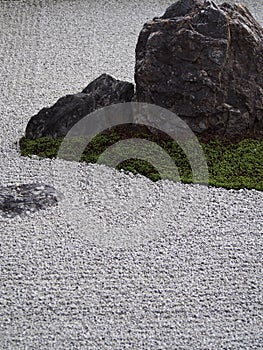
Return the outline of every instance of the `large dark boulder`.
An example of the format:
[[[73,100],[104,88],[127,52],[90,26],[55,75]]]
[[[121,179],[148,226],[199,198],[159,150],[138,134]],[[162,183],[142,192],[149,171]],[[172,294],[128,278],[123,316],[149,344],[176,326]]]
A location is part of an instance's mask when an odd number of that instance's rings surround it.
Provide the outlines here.
[[[196,134],[209,135],[220,135],[229,138],[243,137],[248,134],[262,133],[263,129],[263,29],[256,21],[245,6],[238,4],[232,5],[225,3],[219,6],[212,1],[190,0],[182,0],[170,6],[162,17],[157,17],[145,24],[139,36],[136,51],[136,65],[135,69],[136,97],[137,101],[153,103],[169,109],[184,119]]]
[[[40,109],[40,112],[31,118],[26,128],[25,137],[31,139],[36,139],[42,137],[49,137],[53,138],[64,137],[73,126],[76,123],[84,117],[95,110],[113,104],[132,101],[134,93],[134,88],[133,84],[115,79],[107,74],[103,74],[88,85],[82,92],[72,95],[67,95],[59,99],[52,107]]]

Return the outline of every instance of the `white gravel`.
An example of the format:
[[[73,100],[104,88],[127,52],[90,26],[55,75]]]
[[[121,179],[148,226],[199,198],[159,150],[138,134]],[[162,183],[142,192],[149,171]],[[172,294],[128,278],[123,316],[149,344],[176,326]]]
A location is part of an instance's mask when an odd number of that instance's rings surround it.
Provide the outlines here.
[[[145,2],[89,1],[1,1],[0,2],[0,80],[1,84],[0,113],[1,122],[0,139],[0,156],[1,186],[17,183],[41,182],[56,186],[66,197],[58,206],[32,214],[26,218],[0,219],[1,274],[0,293],[0,349],[263,349],[262,296],[262,274],[263,192],[243,190],[239,191],[209,188],[203,186],[176,184],[166,181],[153,182],[141,176],[128,175],[102,165],[86,165],[57,160],[45,160],[22,158],[14,144],[23,134],[29,118],[41,108],[52,104],[61,96],[79,91],[100,74],[106,72],[120,79],[133,80],[134,50],[139,31],[146,20],[162,13],[170,2],[153,0]],[[263,16],[263,8],[258,3],[250,7],[258,17]]]

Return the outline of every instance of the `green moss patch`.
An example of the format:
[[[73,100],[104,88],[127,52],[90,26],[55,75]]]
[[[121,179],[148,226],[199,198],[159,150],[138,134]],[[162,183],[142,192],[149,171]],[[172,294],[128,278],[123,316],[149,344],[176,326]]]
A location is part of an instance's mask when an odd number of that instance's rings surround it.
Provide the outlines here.
[[[237,143],[228,144],[218,139],[207,141],[203,143],[200,139],[200,144],[203,149],[207,162],[209,174],[209,184],[218,187],[223,187],[229,189],[239,189],[243,188],[252,189],[263,190],[263,140],[245,139]],[[182,182],[190,184],[193,180],[193,176],[190,164],[184,152],[178,144],[168,137],[157,137],[145,129],[121,129],[117,127],[106,131],[94,137],[81,155],[80,162],[96,163],[99,157],[109,146],[113,145],[117,142],[128,138],[135,137],[151,141],[163,148],[175,162]],[[46,137],[34,140],[27,139],[22,137],[19,143],[22,156],[28,156],[37,155],[42,158],[56,158],[63,139],[51,139]],[[161,177],[157,170],[148,162],[138,157],[126,160],[117,165],[118,170],[122,169],[131,172],[135,174],[139,173],[154,181],[158,181]],[[65,154],[65,159],[73,159],[79,152],[83,143],[83,138],[76,137],[70,140],[70,146]],[[173,180],[173,174],[168,167],[165,171],[165,178]],[[125,152],[125,146],[120,152]]]

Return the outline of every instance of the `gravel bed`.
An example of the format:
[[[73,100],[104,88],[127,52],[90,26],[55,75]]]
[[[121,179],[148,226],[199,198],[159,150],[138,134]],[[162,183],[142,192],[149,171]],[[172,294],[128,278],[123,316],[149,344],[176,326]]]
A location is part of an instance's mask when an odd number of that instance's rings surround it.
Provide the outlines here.
[[[63,194],[63,198],[56,206],[33,213],[25,217],[0,218],[0,264],[1,268],[0,291],[0,349],[263,349],[262,298],[262,274],[263,192],[252,190],[229,191],[197,185],[186,185],[162,180],[155,183],[144,177],[117,171],[104,165],[92,164],[87,165],[64,161],[21,157],[15,143],[23,134],[29,118],[41,108],[52,104],[61,96],[81,90],[93,79],[105,71],[119,79],[133,81],[134,49],[139,31],[146,20],[162,13],[171,2],[152,0],[146,2],[112,1],[2,1],[0,3],[0,76],[1,88],[0,111],[0,158],[1,186],[16,185],[24,183],[42,183],[53,186]],[[252,8],[258,17],[263,14],[263,8],[256,4]]]

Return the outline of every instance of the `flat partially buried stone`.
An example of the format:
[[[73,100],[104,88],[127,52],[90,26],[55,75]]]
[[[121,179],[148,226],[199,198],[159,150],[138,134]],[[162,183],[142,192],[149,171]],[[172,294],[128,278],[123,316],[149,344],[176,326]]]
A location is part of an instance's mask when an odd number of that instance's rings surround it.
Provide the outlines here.
[[[37,211],[54,205],[64,196],[51,186],[39,183],[34,183],[32,184],[27,184],[15,185],[4,187],[0,187],[0,216],[13,218],[18,215],[27,215],[28,213]]]

